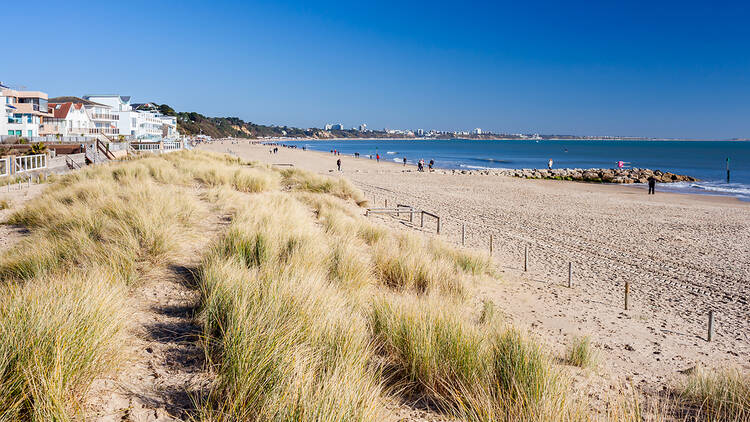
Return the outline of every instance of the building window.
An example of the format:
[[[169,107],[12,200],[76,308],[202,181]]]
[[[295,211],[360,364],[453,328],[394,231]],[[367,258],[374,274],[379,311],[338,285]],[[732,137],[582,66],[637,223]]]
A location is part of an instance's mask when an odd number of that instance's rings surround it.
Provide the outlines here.
[[[27,115],[27,123],[33,123],[33,116],[31,115]]]
[[[28,137],[33,137],[33,132],[32,130],[28,130],[27,133],[28,133]]]
[[[14,131],[12,130],[8,130],[8,134],[9,136],[13,136],[14,135]]]

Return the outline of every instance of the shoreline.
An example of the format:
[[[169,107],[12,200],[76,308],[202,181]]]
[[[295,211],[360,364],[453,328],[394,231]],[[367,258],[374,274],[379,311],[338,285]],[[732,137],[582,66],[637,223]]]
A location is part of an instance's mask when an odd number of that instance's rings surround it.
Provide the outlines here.
[[[706,200],[710,202],[725,202],[728,204],[740,204],[743,206],[750,206],[750,202],[742,200],[734,196],[710,193],[659,191],[658,186],[670,185],[663,183],[657,184],[657,191],[659,195],[673,195],[690,198],[697,200]],[[525,179],[502,175],[492,176],[497,177],[530,181],[563,182],[588,186],[600,186],[608,189],[614,187],[640,193],[647,186],[642,184],[632,184],[610,183],[578,181],[547,179]],[[435,167],[448,175],[458,177],[475,176],[479,176],[482,170],[465,170],[466,174],[461,174],[459,170],[439,167]],[[313,150],[303,150],[300,148],[290,148],[279,145],[282,149],[298,151],[302,153],[312,153],[320,157],[332,158],[338,156],[334,156],[328,152]],[[404,164],[381,158],[379,165],[393,166],[393,168],[404,168]],[[342,153],[339,157],[345,157],[350,159],[377,162],[374,158],[370,159],[365,156],[361,156],[357,159],[351,154],[346,154]],[[408,162],[405,167],[409,169],[413,172],[417,172],[417,165]],[[503,169],[496,169],[497,172]]]
[[[685,139],[663,138],[613,139],[591,138],[551,138],[541,139],[519,138],[440,138],[418,137],[411,138],[399,137],[365,137],[367,138],[353,137],[348,138],[269,138],[265,139],[255,138],[236,138],[252,141],[265,142],[288,141],[298,142],[303,141],[319,142],[332,141],[376,141],[380,140],[387,141],[485,141],[528,141],[532,142],[543,141],[590,141],[613,142],[709,142],[735,142],[739,143],[746,142],[750,143],[750,139]]]

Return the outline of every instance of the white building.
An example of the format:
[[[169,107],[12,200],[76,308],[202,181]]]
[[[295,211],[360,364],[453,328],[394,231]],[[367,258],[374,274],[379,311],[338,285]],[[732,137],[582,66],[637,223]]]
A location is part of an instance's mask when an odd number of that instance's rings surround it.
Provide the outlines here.
[[[481,135],[482,133],[482,129],[480,128],[476,128],[472,131],[473,133],[473,134],[477,135]]]
[[[335,130],[344,130],[344,126],[340,123],[335,123],[337,124],[327,124],[325,125],[325,129],[326,131]]]
[[[90,136],[96,127],[93,121],[87,112],[85,105],[81,102],[72,102],[65,102],[57,103],[49,102],[49,109],[53,116],[46,119],[44,124],[40,128],[40,135],[46,135],[77,136]]]
[[[365,123],[361,123],[363,124],[359,125],[359,131],[362,132],[366,132],[367,130],[367,125]]]
[[[0,103],[2,103],[2,118],[0,121],[0,135],[8,135],[20,137],[32,137],[39,136],[39,127],[44,121],[44,119],[52,116],[48,111],[47,101],[48,97],[46,93],[35,91],[24,91],[14,90],[4,86],[0,85]]]
[[[83,109],[88,117],[89,122],[85,122],[86,118],[77,114],[71,115],[70,119],[76,122],[66,123],[66,125],[72,124],[79,129],[89,128],[87,132],[72,131],[67,134],[72,135],[81,135],[81,134],[94,136],[99,135],[103,135],[109,138],[116,138],[120,133],[118,126],[119,116],[112,112],[112,107],[106,104],[88,100],[89,99],[74,97],[57,97],[49,99],[56,107],[58,104],[71,103],[77,106],[79,110]],[[62,127],[55,127],[62,124],[61,119],[69,120],[68,116],[63,117],[62,113],[58,113],[59,117],[54,117],[51,127],[45,127],[44,130],[47,134],[61,133],[57,130],[62,130]]]
[[[117,124],[120,134],[142,140],[150,140],[173,139],[178,137],[176,116],[166,116],[155,110],[150,109],[146,110],[135,110],[130,102],[131,97],[127,96],[113,95],[90,95],[84,97],[85,99],[110,106],[112,114],[118,116]]]
[[[424,130],[422,129],[417,129],[416,131],[416,135],[421,137],[424,136]]]

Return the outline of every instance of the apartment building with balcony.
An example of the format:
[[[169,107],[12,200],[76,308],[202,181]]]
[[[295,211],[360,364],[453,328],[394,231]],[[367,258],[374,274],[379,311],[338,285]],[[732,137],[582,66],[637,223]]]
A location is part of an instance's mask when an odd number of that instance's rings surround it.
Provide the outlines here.
[[[157,140],[177,138],[176,118],[162,115],[158,110],[152,107],[134,107],[135,105],[130,103],[131,96],[112,95],[107,94],[105,95],[89,95],[84,97],[85,99],[106,105],[111,107],[111,113],[117,115],[119,119],[117,123],[120,134],[141,140]]]
[[[45,118],[53,117],[48,110],[47,102],[48,98],[47,94],[39,91],[25,91],[15,90],[0,84],[0,102],[2,105],[2,121],[0,124],[0,135],[7,135],[21,137],[32,137],[39,136],[39,131],[40,125],[44,123]]]

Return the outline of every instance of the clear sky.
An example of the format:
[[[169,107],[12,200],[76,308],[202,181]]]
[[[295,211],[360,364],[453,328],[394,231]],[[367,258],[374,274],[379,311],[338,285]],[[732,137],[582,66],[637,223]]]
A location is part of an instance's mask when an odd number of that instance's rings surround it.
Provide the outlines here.
[[[505,132],[717,138],[750,137],[750,5],[745,1],[704,2],[568,1],[454,1],[224,1],[44,1],[4,1],[1,7],[0,80],[13,86],[45,91],[52,96],[115,93],[133,96],[136,102],[168,103],[179,111],[195,111],[211,116],[235,116],[258,123],[308,127],[340,122],[349,127],[364,122],[371,128],[482,129]]]

